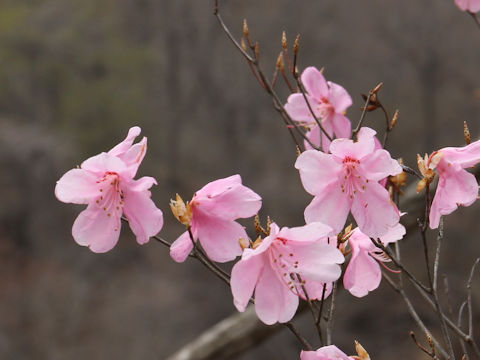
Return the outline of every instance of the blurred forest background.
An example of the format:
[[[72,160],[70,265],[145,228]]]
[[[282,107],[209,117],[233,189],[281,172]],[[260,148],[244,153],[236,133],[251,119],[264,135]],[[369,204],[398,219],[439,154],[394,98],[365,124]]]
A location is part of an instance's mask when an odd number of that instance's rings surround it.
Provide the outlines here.
[[[168,202],[178,191],[186,200],[208,181],[238,173],[264,200],[261,216],[269,215],[283,226],[303,225],[303,210],[311,198],[303,191],[297,171],[292,166],[297,154],[286,129],[244,61],[220,29],[213,15],[213,1],[177,0],[1,0],[0,9],[0,359],[164,359],[217,322],[235,311],[228,288],[191,259],[179,266],[170,259],[166,248],[154,241],[140,247],[125,225],[117,248],[101,256],[75,244],[71,236],[71,224],[83,206],[65,205],[55,199],[53,189],[61,175],[88,157],[110,148],[124,138],[130,125],[141,126],[150,146],[139,175],[153,175],[159,182],[152,196],[165,215],[164,237],[172,241],[183,231],[169,212]],[[264,67],[271,74],[278,54],[282,30],[286,30],[291,43],[298,32],[302,35],[299,66],[325,66],[326,78],[344,86],[355,100],[347,115],[356,123],[362,101],[360,96],[382,80],[381,100],[390,111],[400,108],[400,120],[388,143],[394,157],[403,156],[407,165],[415,166],[415,155],[446,146],[463,146],[463,121],[467,119],[474,139],[480,132],[480,32],[470,17],[456,9],[453,0],[352,1],[324,0],[221,0],[222,14],[236,36],[241,36],[241,20],[247,17],[253,38],[260,42]],[[353,353],[353,339],[359,340],[375,359],[423,359],[407,334],[415,327],[394,293],[384,282],[379,290],[360,300],[340,291],[334,341],[348,353]],[[465,281],[473,260],[480,254],[478,204],[468,209],[461,209],[446,220],[446,245],[441,272],[448,272],[453,305],[458,307],[465,295]],[[299,345],[289,333],[281,332],[238,359],[298,359]],[[403,241],[413,260],[422,265],[419,239],[415,235]],[[367,124],[382,131],[384,124],[381,114],[369,114]],[[476,323],[480,320],[480,283],[475,279]],[[306,313],[297,323],[305,331],[314,330]],[[428,315],[426,324],[435,324],[435,317]]]

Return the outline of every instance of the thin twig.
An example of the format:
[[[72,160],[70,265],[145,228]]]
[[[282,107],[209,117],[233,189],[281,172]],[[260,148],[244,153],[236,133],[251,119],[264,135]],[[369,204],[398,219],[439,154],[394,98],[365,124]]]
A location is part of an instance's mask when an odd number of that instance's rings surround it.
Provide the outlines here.
[[[326,342],[327,346],[332,344],[332,335],[334,319],[334,314],[335,310],[336,300],[337,285],[338,281],[334,281],[332,291],[331,298],[330,309],[328,317],[326,332],[327,332],[327,338]]]
[[[449,357],[447,353],[436,339],[430,332],[423,322],[410,301],[403,289],[400,289],[387,274],[383,273],[383,276],[396,292],[400,294],[400,295],[404,301],[411,316],[416,323],[423,332],[429,335],[435,345],[436,349],[445,357]]]
[[[466,304],[467,306],[467,301],[464,301],[460,307],[459,310],[457,324],[457,325],[460,329],[462,325],[462,321],[463,309],[464,311]],[[469,360],[469,357],[468,352],[466,348],[466,344],[464,340],[460,337],[459,341],[463,352],[466,357],[466,360]]]
[[[423,284],[413,275],[398,261],[389,248],[385,246],[380,242],[373,239],[370,240],[374,243],[374,244],[385,252],[396,266],[410,279],[416,284],[424,291],[429,294],[431,294],[431,289],[427,287]]]
[[[469,278],[467,284],[467,294],[468,316],[468,335],[473,338],[473,323],[472,302],[472,294],[471,287],[474,274],[476,268],[480,261],[480,258],[477,258],[473,265],[471,269]]]
[[[361,116],[358,122],[356,127],[352,133],[352,138],[354,138],[355,139],[362,125],[366,115],[368,105],[370,102],[371,97],[373,94],[372,90],[370,90],[367,97],[365,104],[363,108]]]
[[[437,245],[434,264],[432,290],[435,303],[436,311],[439,318],[441,324],[441,328],[445,343],[447,344],[447,348],[450,356],[448,357],[451,359],[455,359],[455,357],[448,329],[444,318],[445,316],[441,308],[438,295],[438,271],[441,251],[441,247],[444,235],[443,226],[443,217],[440,221],[438,234],[437,239]]]

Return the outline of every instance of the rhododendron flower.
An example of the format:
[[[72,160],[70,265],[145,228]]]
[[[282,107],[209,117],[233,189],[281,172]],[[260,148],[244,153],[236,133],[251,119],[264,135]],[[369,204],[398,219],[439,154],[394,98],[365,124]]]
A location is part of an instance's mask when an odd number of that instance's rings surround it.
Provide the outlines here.
[[[244,311],[253,293],[255,292],[255,309],[260,320],[269,325],[278,322],[288,322],[294,315],[299,304],[298,296],[304,297],[302,286],[304,287],[310,299],[322,299],[323,284],[337,280],[341,274],[340,264],[345,260],[342,254],[334,245],[328,244],[328,236],[332,234],[332,230],[329,226],[316,222],[301,227],[280,229],[275,223],[271,223],[269,235],[264,240],[259,239],[254,244],[253,248],[245,248],[241,260],[234,265],[231,276],[231,287],[235,306],[240,312]]]
[[[244,227],[234,220],[241,218],[247,218],[256,214],[261,206],[261,197],[250,189],[242,185],[241,175],[234,175],[229,177],[211,182],[206,185],[195,194],[191,202],[187,205],[189,213],[187,217],[190,224],[190,228],[194,241],[199,241],[209,258],[217,262],[225,262],[233,260],[243,252],[238,239],[247,237]],[[176,262],[184,262],[193,248],[193,243],[187,230],[172,245],[170,249],[170,255]]]
[[[334,345],[325,346],[320,348],[316,351],[302,351],[300,355],[300,360],[350,360],[354,358],[348,356]]]
[[[133,145],[134,140],[141,132],[140,127],[131,127],[125,140],[106,153],[104,152],[88,159],[81,164],[80,168],[70,170],[58,181],[55,190],[56,197],[61,201],[68,203],[83,204],[88,204],[87,208],[81,212],[73,224],[72,233],[75,240],[79,245],[87,246],[94,252],[101,253],[111,250],[118,241],[121,225],[122,212],[128,220],[131,230],[136,235],[137,243],[142,244],[148,242],[149,238],[159,232],[163,224],[163,214],[155,205],[151,199],[150,187],[157,183],[153,177],[143,177],[134,181],[137,170],[145,155],[148,141],[145,137],[138,143]]]
[[[359,133],[357,143],[349,139],[335,139],[330,146],[331,155],[320,151],[310,150],[303,152],[296,161],[295,166],[299,170],[302,183],[306,191],[315,196],[312,201],[305,210],[305,219],[307,223],[318,221],[325,223],[332,227],[336,233],[340,232],[344,225],[350,209],[362,233],[377,239],[386,233],[399,222],[399,212],[395,205],[390,199],[389,192],[378,182],[390,175],[396,175],[402,172],[401,166],[383,149],[375,149],[374,130],[367,128],[362,128]]]
[[[450,214],[457,209],[458,205],[465,206],[469,206],[474,203],[478,196],[478,184],[474,175],[463,169],[472,167],[480,162],[480,140],[461,148],[449,147],[434,152],[428,159],[427,163],[428,169],[436,169],[439,176],[439,180],[436,192],[431,206],[429,219],[431,229],[438,228],[441,216]]]
[[[463,11],[467,11],[472,13],[476,13],[480,11],[480,0],[455,0],[456,5]]]
[[[382,273],[379,262],[390,261],[382,251],[373,243],[369,237],[356,228],[353,231],[348,241],[352,251],[352,255],[344,274],[343,280],[344,286],[351,294],[357,297],[362,297],[367,295],[369,291],[373,291],[380,285]],[[398,241],[405,235],[406,231],[404,226],[399,223],[391,229],[379,240],[385,245]]]
[[[332,82],[326,81],[322,73],[314,67],[308,67],[303,72],[301,76],[301,80],[305,89],[308,103],[305,100],[303,94],[299,93],[292,94],[288,97],[285,109],[293,120],[303,123],[311,129],[307,135],[314,145],[318,146],[321,144],[324,151],[328,151],[330,140],[323,134],[320,136],[321,131],[316,122],[308,106],[309,104],[318,120],[320,120],[323,127],[330,137],[349,138],[351,134],[351,123],[344,115],[347,108],[352,105],[352,99],[345,89],[341,86]],[[311,148],[307,143],[307,148]]]

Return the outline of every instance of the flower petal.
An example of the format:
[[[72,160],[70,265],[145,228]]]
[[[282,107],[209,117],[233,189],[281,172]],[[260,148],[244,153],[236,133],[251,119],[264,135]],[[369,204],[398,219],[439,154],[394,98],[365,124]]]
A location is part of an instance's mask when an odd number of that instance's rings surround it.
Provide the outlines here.
[[[173,260],[179,263],[184,262],[189,255],[193,249],[193,244],[190,238],[188,231],[178,237],[172,244],[170,248],[170,255]]]
[[[295,260],[298,261],[298,266],[297,271],[302,277],[302,279],[317,281],[324,283],[336,281],[341,276],[341,269],[339,265],[344,262],[344,255],[334,246],[317,242],[315,243],[298,243],[289,242]]]
[[[381,281],[381,272],[380,265],[371,257],[367,251],[362,250],[358,250],[358,252],[353,255],[346,269],[343,280],[344,286],[351,294],[357,297],[362,297],[367,295],[369,291],[375,290],[379,285]]]
[[[457,209],[458,205],[468,206],[475,202],[478,196],[478,185],[474,175],[460,168],[459,165],[456,169],[453,165],[451,170],[445,171],[439,176],[439,180],[436,192],[430,211],[430,228],[434,229],[438,228],[441,215],[448,215]]]
[[[365,178],[374,181],[379,181],[389,176],[393,175],[397,175],[403,171],[397,160],[391,158],[390,153],[384,149],[380,149],[375,151],[369,156],[364,158],[359,165],[358,169],[362,174]]]
[[[61,201],[67,203],[84,204],[89,202],[99,195],[99,186],[97,183],[98,176],[88,171],[81,169],[72,169],[63,175],[57,182],[55,189],[55,196]]]
[[[252,256],[245,260],[238,261],[232,268],[230,286],[231,284],[231,289],[234,300],[234,304],[238,311],[243,312],[246,308],[253,293],[259,277],[264,265],[264,257],[262,256]]]
[[[114,172],[119,174],[123,174],[126,172],[127,168],[125,164],[122,160],[115,156],[103,152],[86,160],[81,164],[81,168],[88,171],[98,174],[102,176],[107,172]]]
[[[305,97],[300,93],[295,93],[288,96],[287,102],[284,107],[288,114],[294,121],[306,123],[311,124],[315,123],[315,119],[312,114],[308,105],[309,104],[312,109],[317,117],[321,114],[315,112],[318,101],[312,97],[306,94],[306,96],[308,103],[305,101]]]
[[[297,159],[294,166],[299,170],[302,183],[306,191],[313,195],[319,195],[324,193],[327,188],[338,182],[338,178],[343,169],[342,165],[334,160],[332,156],[316,150],[309,150],[302,153]],[[341,188],[339,184],[337,188]]]
[[[240,175],[235,175],[228,178],[217,180],[208,184],[196,193],[192,202],[195,212],[200,212],[206,216],[212,216],[225,219],[232,220],[240,218],[247,218],[256,214],[259,210],[261,206],[261,197],[249,188],[242,185]]]
[[[271,325],[277,322],[287,322],[293,318],[298,307],[299,300],[297,296],[291,292],[287,286],[279,279],[273,269],[269,266],[265,266],[260,276],[255,292],[255,309],[258,316],[261,321],[268,325]]]
[[[133,126],[135,127],[130,128],[128,132],[127,136],[122,142],[118,144],[108,152],[108,154],[119,157],[120,156],[127,152],[131,147],[136,137],[140,135],[141,131],[141,128],[137,126]]]
[[[351,123],[349,119],[343,115],[339,114],[333,114],[333,119],[332,121],[335,134],[337,138],[350,138],[351,136]]]
[[[351,358],[349,357],[334,345],[325,346],[320,348],[316,351],[302,351],[300,355],[300,360],[350,360]]]
[[[195,226],[197,236],[208,257],[212,260],[218,262],[227,262],[233,260],[238,256],[242,254],[242,250],[239,243],[240,238],[248,239],[248,237],[243,226],[236,222],[231,220],[228,220],[212,217],[197,215],[191,227]]]
[[[335,235],[331,227],[320,222],[313,222],[306,225],[299,227],[290,228],[284,227],[277,235],[278,238],[282,238],[287,239],[294,242],[312,242],[331,235]]]
[[[157,208],[150,197],[150,193],[148,190],[142,191],[132,191],[129,189],[125,189],[125,194],[123,211],[129,222],[130,228],[135,235],[138,243],[143,244],[148,242],[150,237],[156,235],[161,229],[163,225],[163,215],[161,210]]]
[[[351,97],[345,89],[341,86],[335,83],[328,81],[327,83],[329,87],[330,93],[328,99],[332,104],[335,108],[335,112],[339,114],[343,114],[347,109],[347,108],[351,106],[353,102]]]
[[[121,221],[119,217],[113,216],[108,216],[107,212],[102,209],[95,203],[91,203],[85,210],[81,212],[75,221],[72,228],[72,234],[76,242],[80,245],[89,247],[91,251],[98,253],[103,253],[112,249],[116,244],[118,240],[121,226]]]
[[[309,223],[318,221],[328,225],[333,229],[335,233],[339,233],[343,228],[349,212],[351,204],[351,200],[342,191],[340,185],[337,183],[327,188],[319,195],[315,197],[305,210],[304,214],[306,223]]]
[[[307,93],[318,100],[328,97],[329,91],[327,83],[322,73],[315,67],[311,66],[306,68],[303,72],[301,76],[301,81]]]

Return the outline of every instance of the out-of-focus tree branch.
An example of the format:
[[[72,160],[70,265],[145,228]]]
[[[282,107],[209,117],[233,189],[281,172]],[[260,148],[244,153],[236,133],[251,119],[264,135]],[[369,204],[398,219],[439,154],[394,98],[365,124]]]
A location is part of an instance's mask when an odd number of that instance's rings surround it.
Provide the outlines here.
[[[174,354],[167,358],[167,360],[223,360],[230,359],[251,347],[251,346],[259,343],[276,333],[281,328],[278,324],[274,326],[267,326],[258,320],[253,307],[249,307],[244,313],[237,313],[226,318],[206,331],[197,338]],[[405,189],[404,195],[401,199],[400,206],[401,210],[408,213],[401,220],[407,230],[407,237],[418,227],[417,219],[424,217],[424,197],[416,193],[416,181]],[[474,170],[474,174],[479,180],[480,176],[480,167]],[[300,312],[308,308],[304,306],[299,309]],[[436,184],[431,190],[436,190]]]

